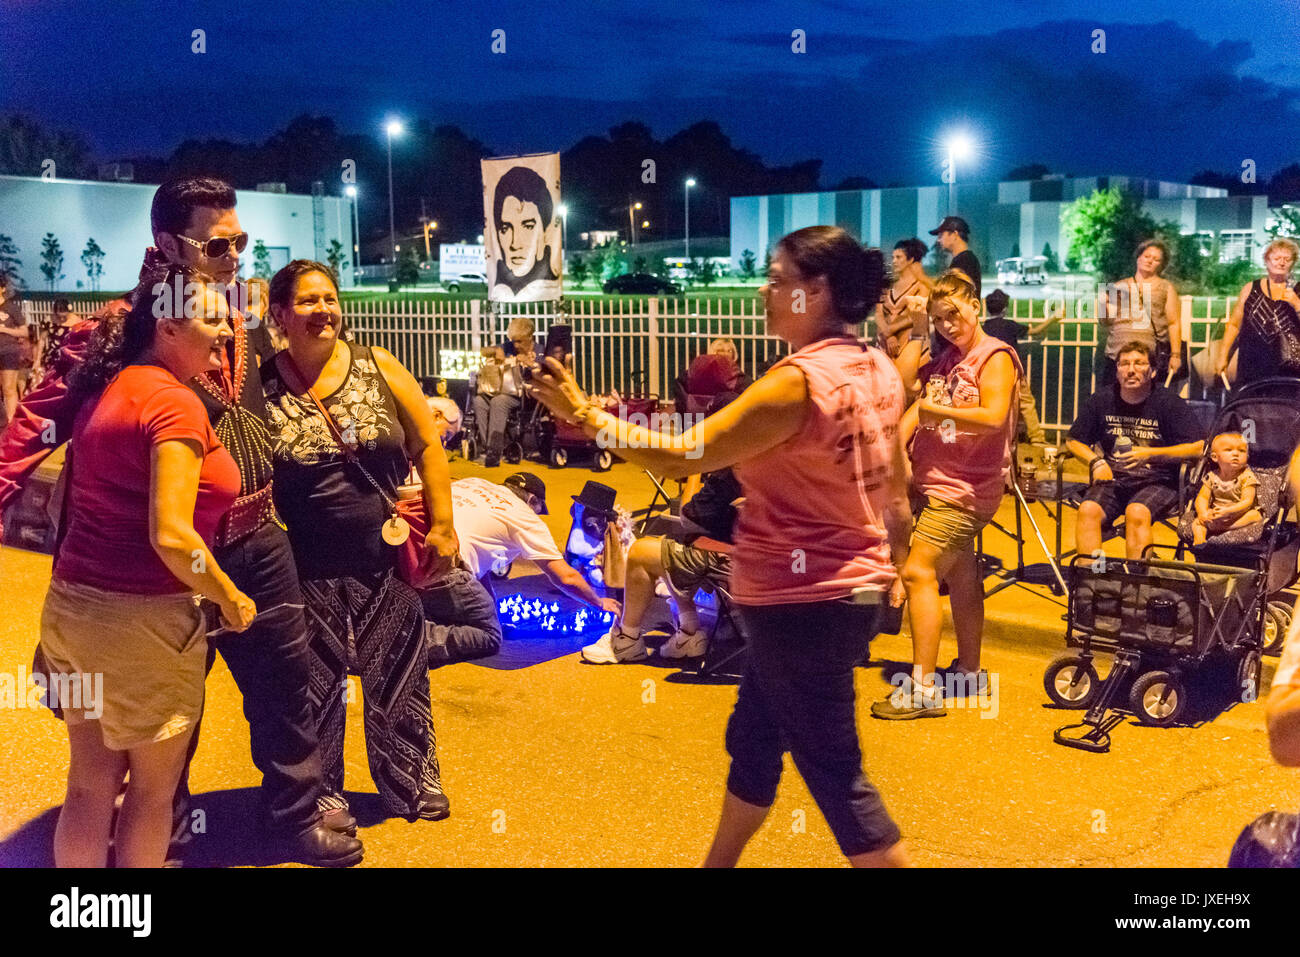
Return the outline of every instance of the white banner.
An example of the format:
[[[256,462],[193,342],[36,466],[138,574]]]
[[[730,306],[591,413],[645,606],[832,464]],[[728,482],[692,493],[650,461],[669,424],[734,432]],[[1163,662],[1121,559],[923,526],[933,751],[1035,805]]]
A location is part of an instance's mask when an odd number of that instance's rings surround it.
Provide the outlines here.
[[[484,232],[490,300],[510,302],[557,300],[562,295],[562,221],[558,211],[560,200],[560,153],[526,155],[481,160],[486,228]]]

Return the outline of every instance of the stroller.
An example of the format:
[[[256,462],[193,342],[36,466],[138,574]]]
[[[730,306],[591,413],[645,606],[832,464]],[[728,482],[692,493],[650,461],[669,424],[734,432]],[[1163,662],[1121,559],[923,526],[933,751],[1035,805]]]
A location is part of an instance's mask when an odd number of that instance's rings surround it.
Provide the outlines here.
[[[1256,699],[1268,620],[1277,621],[1278,594],[1295,583],[1300,535],[1287,517],[1290,504],[1286,476],[1290,458],[1300,442],[1300,381],[1268,378],[1241,390],[1216,418],[1209,435],[1241,431],[1250,445],[1250,466],[1259,480],[1256,503],[1265,521],[1213,535],[1201,546],[1190,545],[1194,512],[1184,490],[1197,488],[1211,463],[1208,446],[1181,495],[1186,504],[1180,524],[1180,542],[1171,561],[1153,557],[1159,546],[1151,546],[1143,559],[1127,560],[1077,556],[1071,564],[1066,643],[1072,650],[1052,661],[1044,674],[1044,690],[1056,706],[1088,709],[1082,722],[1061,727],[1053,735],[1057,743],[1099,753],[1109,750],[1109,733],[1124,717],[1109,713],[1120,699],[1143,724],[1168,727],[1186,715],[1191,694],[1219,694],[1221,701]],[[1113,665],[1103,681],[1092,662],[1099,650],[1113,654]],[[1067,733],[1080,728],[1089,729],[1078,738]],[[1189,549],[1196,562],[1181,560]]]

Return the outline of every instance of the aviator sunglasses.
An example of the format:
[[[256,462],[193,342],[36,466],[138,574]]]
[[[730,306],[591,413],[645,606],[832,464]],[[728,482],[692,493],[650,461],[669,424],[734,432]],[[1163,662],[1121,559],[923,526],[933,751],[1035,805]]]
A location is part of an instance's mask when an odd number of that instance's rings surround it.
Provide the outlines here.
[[[242,253],[247,246],[249,238],[248,234],[242,232],[232,237],[214,237],[205,242],[200,242],[184,235],[178,235],[178,238],[201,250],[208,259],[216,259],[225,256],[233,244],[236,255]]]

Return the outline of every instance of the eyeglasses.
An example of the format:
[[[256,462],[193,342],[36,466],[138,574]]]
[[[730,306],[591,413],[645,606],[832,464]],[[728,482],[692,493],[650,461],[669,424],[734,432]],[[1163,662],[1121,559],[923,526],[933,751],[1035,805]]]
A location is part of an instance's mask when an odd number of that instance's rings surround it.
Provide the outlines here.
[[[235,254],[241,254],[247,246],[249,238],[248,234],[242,232],[232,237],[214,237],[205,242],[200,242],[189,237],[178,234],[178,238],[201,250],[208,259],[216,259],[227,255],[233,243]]]

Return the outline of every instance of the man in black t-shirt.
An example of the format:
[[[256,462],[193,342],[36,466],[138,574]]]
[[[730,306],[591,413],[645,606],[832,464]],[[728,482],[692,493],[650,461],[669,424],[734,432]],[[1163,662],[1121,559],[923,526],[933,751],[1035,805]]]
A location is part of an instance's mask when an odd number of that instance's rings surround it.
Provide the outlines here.
[[[963,218],[956,216],[947,216],[930,234],[937,237],[937,243],[952,256],[948,269],[958,270],[966,274],[975,285],[977,298],[982,298],[981,265],[978,259],[968,245],[970,231],[969,226]]]
[[[1090,483],[1076,521],[1076,548],[1079,555],[1101,554],[1102,528],[1107,527],[1122,513],[1125,517],[1127,558],[1139,558],[1152,540],[1151,524],[1176,508],[1179,462],[1200,457],[1204,446],[1203,433],[1189,405],[1175,393],[1153,383],[1153,355],[1150,345],[1136,340],[1122,346],[1117,357],[1118,382],[1091,396],[1071,427],[1067,443],[1070,453],[1089,465]]]

